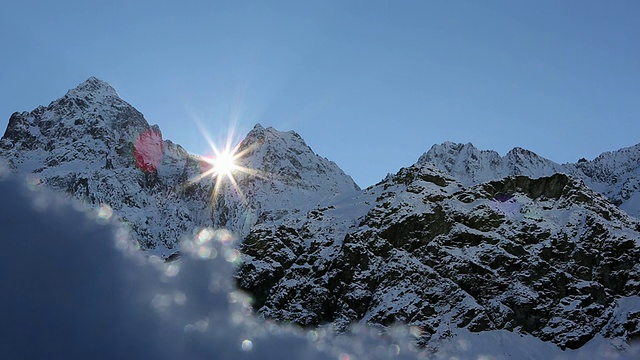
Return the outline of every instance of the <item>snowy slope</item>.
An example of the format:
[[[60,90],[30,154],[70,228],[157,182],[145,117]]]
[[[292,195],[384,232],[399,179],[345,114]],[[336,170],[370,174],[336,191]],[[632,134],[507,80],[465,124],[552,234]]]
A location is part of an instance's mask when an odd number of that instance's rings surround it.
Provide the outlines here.
[[[615,204],[633,216],[640,217],[640,167],[640,144],[630,147],[610,152],[605,152],[592,161],[582,160],[576,163],[559,164],[539,156],[531,151],[520,148],[514,148],[502,157],[497,152],[489,150],[479,150],[471,144],[463,144],[446,142],[439,145],[435,145],[427,152],[420,157],[417,164],[425,164],[430,163],[454,177],[466,185],[476,184],[491,180],[495,180],[512,175],[524,175],[535,178],[551,175],[555,173],[566,173],[581,179],[593,189],[605,195]]]
[[[640,218],[640,144],[610,152],[605,152],[592,161],[580,161],[574,164],[568,164],[568,167],[575,169],[574,172],[569,170],[570,173],[574,173],[583,179],[587,185],[611,199],[613,203],[617,205],[622,209],[635,216]]]
[[[270,127],[265,128],[258,124],[246,135],[237,152],[246,154],[238,160],[238,165],[252,170],[255,174],[238,172],[235,176],[243,196],[238,196],[238,192],[227,182],[220,200],[216,204],[215,212],[223,214],[214,225],[227,227],[237,230],[241,236],[246,235],[256,222],[274,221],[290,213],[298,213],[312,208],[343,194],[351,194],[360,190],[353,180],[331,161],[316,155],[298,134],[292,131],[282,132]]]

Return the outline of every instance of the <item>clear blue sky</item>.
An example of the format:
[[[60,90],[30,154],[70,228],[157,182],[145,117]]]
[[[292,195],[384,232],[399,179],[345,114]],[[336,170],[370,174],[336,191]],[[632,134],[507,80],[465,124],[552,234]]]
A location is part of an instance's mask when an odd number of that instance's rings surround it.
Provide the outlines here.
[[[150,123],[160,124],[164,136],[199,154],[208,147],[194,120],[199,119],[214,138],[224,138],[230,119],[237,119],[237,132],[242,136],[257,123],[283,130],[296,130],[318,154],[334,161],[364,187],[413,162],[434,144],[445,141],[470,142],[482,149],[493,149],[503,154],[517,145],[561,163],[640,143],[640,1],[344,1],[106,1],[25,1],[3,3],[0,16],[0,123],[3,131],[11,113],[47,104],[92,75],[111,83],[123,98],[140,110]]]

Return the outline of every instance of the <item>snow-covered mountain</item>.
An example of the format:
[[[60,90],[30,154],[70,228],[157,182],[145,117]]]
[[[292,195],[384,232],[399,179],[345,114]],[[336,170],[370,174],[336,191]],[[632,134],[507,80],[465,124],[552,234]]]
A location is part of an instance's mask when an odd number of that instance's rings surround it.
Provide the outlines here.
[[[206,170],[199,156],[189,154],[180,146],[163,139],[159,127],[150,125],[139,111],[119,97],[116,91],[107,83],[92,77],[46,107],[41,106],[30,112],[14,113],[0,142],[0,156],[14,172],[30,175],[30,180],[69,194],[90,207],[106,206],[131,228],[142,248],[166,256],[174,252],[180,237],[196,227],[219,226],[228,227],[242,236],[256,222],[305,209],[340,193],[360,190],[352,180],[332,162],[315,154],[296,133],[279,131],[257,125],[247,136],[239,150],[249,149],[238,162],[259,172],[260,176],[237,175],[243,194],[241,198],[228,183],[224,183],[217,201],[212,201],[213,180],[209,177],[195,183],[190,180]]]
[[[591,161],[579,161],[574,164],[568,164],[568,173],[573,174],[583,179],[588,186],[608,197],[613,203],[633,216],[640,217],[640,144],[610,152],[606,152]]]
[[[237,188],[224,180],[214,197],[215,178],[193,181],[211,165],[168,140],[107,83],[92,77],[59,99],[30,112],[14,113],[0,142],[0,159],[15,173],[26,175],[29,186],[44,185],[66,194],[105,217],[115,216],[128,226],[143,250],[166,257],[175,252],[181,238],[207,228],[227,228],[241,240],[242,263],[236,277],[238,286],[253,295],[254,309],[263,317],[310,326],[331,322],[340,330],[354,322],[389,325],[395,322],[409,323],[423,345],[432,345],[458,331],[507,331],[531,335],[567,348],[577,348],[598,339],[609,339],[621,348],[640,335],[638,299],[640,295],[640,221],[635,216],[639,215],[640,145],[604,154],[592,161],[580,161],[575,164],[558,164],[518,147],[504,156],[466,144],[445,143],[433,147],[414,164],[362,191],[335,163],[314,153],[296,132],[282,132],[256,125],[239,145],[237,165],[252,171],[234,173]]]
[[[228,227],[238,231],[243,235],[247,234],[255,223],[276,220],[290,213],[296,213],[314,207],[339,195],[358,192],[360,189],[351,178],[342,171],[334,162],[316,155],[298,134],[292,131],[281,132],[272,128],[265,128],[258,124],[246,136],[237,151],[241,154],[246,151],[246,155],[238,159],[238,165],[251,170],[251,173],[239,172],[235,175],[241,194],[230,187],[228,183],[224,184],[225,190],[215,204],[214,212],[218,214],[214,225]]]
[[[359,321],[386,325],[402,322],[418,327],[424,342],[448,336],[452,328],[463,328],[473,331],[504,329],[532,335],[568,348],[581,347],[598,334],[625,342],[640,336],[639,309],[619,323],[612,316],[618,301],[640,295],[640,221],[629,216],[578,180],[562,174],[534,179],[524,176],[509,177],[468,187],[430,165],[417,165],[404,169],[356,197],[272,224],[256,226],[241,246],[244,262],[237,276],[240,287],[255,295],[255,306],[264,316],[306,325],[334,322],[339,326]]]
[[[514,148],[502,157],[497,152],[489,150],[479,150],[471,144],[465,144],[446,142],[439,145],[435,145],[420,157],[417,163],[422,164],[430,163],[459,180],[462,184],[469,185],[476,184],[513,175],[523,175],[535,178],[551,175],[555,173],[565,173],[581,179],[591,188],[605,195],[615,204],[633,216],[640,217],[640,144],[630,147],[611,152],[605,152],[592,161],[582,159],[576,163],[559,164],[539,156],[531,151],[520,148]]]
[[[470,185],[497,179],[512,175],[525,175],[531,177],[538,177],[547,176],[559,172],[563,172],[564,168],[558,164],[543,158],[530,151],[520,148],[514,148],[503,157],[493,150],[480,150],[471,144],[446,142],[440,145],[435,145],[418,159],[417,164],[433,164],[443,171],[453,176],[465,185]]]
[[[171,251],[182,233],[191,229],[189,222],[203,223],[205,219],[199,213],[207,206],[202,202],[189,202],[177,201],[175,190],[194,170],[184,149],[170,142],[152,141],[150,145],[145,143],[144,139],[162,138],[158,128],[149,126],[142,114],[119,97],[116,91],[108,84],[95,78],[91,78],[46,107],[41,106],[30,112],[14,113],[0,142],[3,157],[11,169],[22,174],[30,174],[31,181],[68,193],[83,203],[92,207],[105,206],[106,211],[113,211],[130,226],[143,248],[156,249],[161,252]],[[139,154],[146,147],[154,147],[164,155],[154,160],[155,164],[146,164]],[[148,167],[155,167],[155,171],[144,171]]]

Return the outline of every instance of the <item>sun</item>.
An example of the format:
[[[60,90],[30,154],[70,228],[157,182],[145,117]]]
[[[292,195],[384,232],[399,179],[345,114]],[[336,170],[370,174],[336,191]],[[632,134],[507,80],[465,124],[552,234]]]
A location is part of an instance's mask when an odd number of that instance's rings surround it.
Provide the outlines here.
[[[210,161],[204,160],[211,164],[213,171],[212,176],[225,176],[229,179],[233,177],[234,171],[240,169],[240,166],[236,165],[236,161],[235,154],[230,151],[223,150],[212,159]]]
[[[197,156],[202,165],[202,172],[189,180],[190,183],[198,182],[209,177],[213,182],[212,203],[216,202],[224,183],[229,183],[244,202],[245,199],[243,193],[235,177],[242,174],[260,176],[259,171],[241,165],[243,159],[247,154],[253,150],[253,146],[242,147],[239,141],[233,147],[232,132],[228,136],[226,142],[220,150],[203,129],[203,134],[207,140],[211,149],[213,152],[213,156]]]

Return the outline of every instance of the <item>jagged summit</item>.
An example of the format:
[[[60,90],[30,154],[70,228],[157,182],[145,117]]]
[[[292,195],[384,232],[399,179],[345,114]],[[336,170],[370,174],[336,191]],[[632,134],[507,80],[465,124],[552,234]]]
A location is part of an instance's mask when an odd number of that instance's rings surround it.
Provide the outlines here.
[[[417,164],[433,163],[438,165],[438,161],[447,168],[453,169],[454,165],[468,158],[472,160],[500,158],[498,153],[492,150],[480,150],[471,143],[466,143],[466,144],[447,141],[441,144],[435,144],[425,153],[418,159]]]
[[[356,183],[333,162],[316,154],[295,131],[284,132],[257,124],[246,136],[239,149],[239,153],[245,154],[239,161],[240,165],[251,170],[252,174],[241,173],[236,175],[237,183],[244,194],[245,204],[231,188],[224,193],[216,211],[224,215],[214,224],[235,229],[245,236],[256,223],[276,220],[290,213],[300,213],[345,194],[352,194],[360,190]]]
[[[290,136],[295,137],[299,137],[299,135],[293,131],[283,132],[285,131],[280,131],[272,127],[264,127],[262,124],[258,123],[247,133],[243,142],[245,146],[253,145],[255,143],[263,143],[266,141],[279,141],[276,139],[281,139]],[[302,144],[306,145],[302,139]]]
[[[470,143],[465,144],[448,142],[439,145],[435,145],[418,159],[417,164],[432,163],[442,170],[459,179],[463,184],[468,185],[498,179],[511,175],[524,175],[537,178],[551,175],[557,172],[562,172],[566,171],[561,165],[540,156],[529,150],[518,147],[511,150],[504,156],[500,156],[495,150],[480,150]]]
[[[143,115],[132,106],[120,98],[112,86],[92,76],[74,89],[69,90],[66,95],[52,102],[46,107],[40,106],[30,112],[14,113],[11,117],[4,135],[0,141],[0,148],[7,151],[4,155],[9,161],[11,167],[28,172],[50,166],[67,165],[81,161],[104,164],[106,158],[113,160],[113,165],[129,166],[133,163],[116,155],[128,152],[134,145],[141,134],[151,129]]]
[[[95,77],[92,76],[74,88],[69,90],[65,95],[65,97],[72,97],[83,98],[88,96],[97,97],[103,97],[108,96],[119,97],[117,91],[110,84]]]
[[[468,186],[513,175],[523,175],[534,178],[538,178],[558,173],[565,173],[582,180],[590,187],[606,196],[615,204],[633,216],[640,217],[640,144],[615,151],[605,152],[592,161],[580,160],[576,163],[560,164],[540,156],[529,150],[517,147],[509,151],[506,155],[501,157],[497,152],[490,150],[479,150],[470,143],[464,144],[448,142],[439,145],[435,145],[418,159],[417,164],[431,164]]]
[[[272,127],[265,128],[257,123],[254,128],[249,132],[243,141],[240,150],[249,149],[249,155],[244,161],[245,166],[259,171],[270,180],[296,186],[303,189],[324,192],[328,196],[332,193],[341,193],[350,191],[359,190],[358,185],[333,162],[316,154],[295,131],[280,132]]]
[[[568,164],[569,170],[570,171],[583,179],[588,186],[604,194],[615,204],[632,215],[640,218],[640,144],[614,151],[606,152],[600,155],[591,161],[580,161],[574,164]]]
[[[286,131],[281,131],[271,127],[265,127],[261,124],[257,123],[247,135],[243,141],[244,145],[247,146],[256,142],[264,143],[265,141],[269,142],[281,140],[285,138],[289,138],[291,142],[296,144],[297,146],[311,150],[310,148],[298,133],[292,130]]]
[[[417,161],[417,165],[433,164],[441,170],[455,177],[464,184],[467,185],[488,180],[502,175],[501,170],[503,160],[498,153],[494,151],[480,150],[470,143],[465,144],[448,142],[438,145],[433,145],[430,150],[421,156]]]

